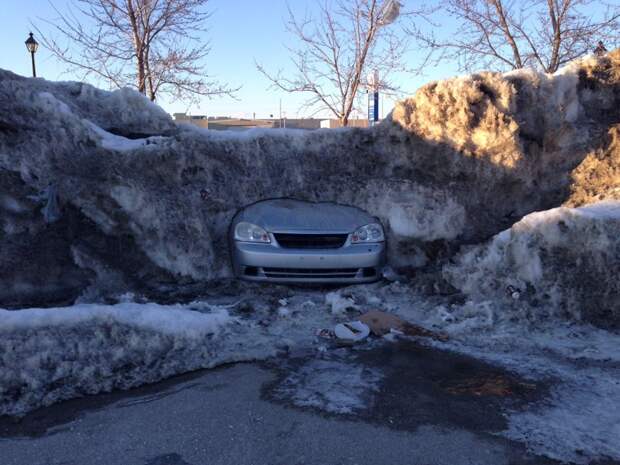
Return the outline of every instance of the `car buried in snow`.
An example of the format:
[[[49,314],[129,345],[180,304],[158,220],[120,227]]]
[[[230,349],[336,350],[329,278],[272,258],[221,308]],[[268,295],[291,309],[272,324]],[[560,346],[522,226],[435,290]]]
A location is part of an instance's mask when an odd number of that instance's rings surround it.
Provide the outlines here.
[[[271,199],[258,202],[241,209],[232,220],[229,237],[234,275],[245,280],[285,283],[366,283],[378,280],[385,262],[385,237],[383,228],[379,220],[359,208],[328,202],[311,202],[289,199]]]

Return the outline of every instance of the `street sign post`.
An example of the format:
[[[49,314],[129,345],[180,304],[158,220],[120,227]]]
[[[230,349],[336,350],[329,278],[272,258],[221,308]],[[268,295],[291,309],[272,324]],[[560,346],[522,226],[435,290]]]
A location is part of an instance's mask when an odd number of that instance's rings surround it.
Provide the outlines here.
[[[379,120],[379,92],[376,90],[368,93],[368,116],[369,126],[376,124]]]

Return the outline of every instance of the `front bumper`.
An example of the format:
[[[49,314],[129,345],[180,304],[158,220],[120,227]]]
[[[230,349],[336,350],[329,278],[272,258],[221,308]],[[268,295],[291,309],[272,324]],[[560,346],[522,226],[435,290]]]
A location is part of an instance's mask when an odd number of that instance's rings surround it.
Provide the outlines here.
[[[338,249],[296,249],[284,248],[274,244],[258,244],[233,241],[233,266],[236,276],[247,280],[287,283],[367,283],[377,281],[381,276],[381,270],[385,262],[385,243],[363,244],[348,244]]]

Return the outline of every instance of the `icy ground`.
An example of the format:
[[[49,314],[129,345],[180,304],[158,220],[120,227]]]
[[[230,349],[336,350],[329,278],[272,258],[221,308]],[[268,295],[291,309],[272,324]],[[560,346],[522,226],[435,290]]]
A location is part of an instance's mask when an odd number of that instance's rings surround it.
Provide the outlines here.
[[[331,342],[315,335],[318,329],[333,327],[334,323],[355,319],[360,313],[374,308],[394,313],[410,321],[449,334],[449,342],[420,339],[425,344],[466,353],[517,372],[526,379],[548,382],[552,387],[549,397],[524,411],[504,411],[510,426],[502,435],[525,443],[531,451],[557,459],[579,463],[606,457],[620,460],[620,335],[582,324],[536,321],[510,309],[439,296],[429,297],[404,284],[384,282],[335,290],[250,286],[240,294],[175,305],[156,305],[128,295],[116,305],[82,305],[61,309],[34,309],[1,313],[0,337],[0,413],[14,415],[67,398],[153,382],[173,374],[238,361],[262,359],[287,352],[315,350],[317,357],[285,380],[279,390],[298,405],[347,414],[364,408],[381,385],[382,372],[356,365],[335,354]]]
[[[291,372],[274,390],[275,399],[288,400],[300,407],[312,407],[332,413],[343,414],[350,414],[366,408],[374,393],[379,391],[383,375],[380,370],[353,363],[346,356],[341,350],[336,350],[323,356],[311,359],[298,369]]]

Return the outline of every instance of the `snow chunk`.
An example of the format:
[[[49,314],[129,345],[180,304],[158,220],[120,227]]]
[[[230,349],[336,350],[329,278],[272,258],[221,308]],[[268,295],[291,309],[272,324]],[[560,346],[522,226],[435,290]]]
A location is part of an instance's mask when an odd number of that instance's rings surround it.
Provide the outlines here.
[[[370,328],[365,324],[359,321],[353,321],[346,323],[341,323],[335,326],[334,330],[334,334],[337,338],[343,342],[358,342],[363,340],[370,335]]]
[[[209,314],[205,314],[187,311],[183,305],[164,306],[152,303],[144,304],[126,302],[112,306],[92,304],[83,304],[70,307],[51,309],[30,309],[15,311],[0,310],[0,318],[2,322],[1,333],[10,333],[20,331],[33,331],[62,326],[72,326],[95,322],[102,324],[121,324],[145,330],[157,331],[163,334],[175,336],[189,336],[194,337],[217,333],[220,328],[232,321],[226,309]]]
[[[39,100],[39,104],[44,110],[51,111],[56,111],[66,115],[72,115],[72,112],[68,105],[62,101],[56,98],[52,93],[48,92],[41,92],[38,94]]]
[[[325,302],[330,308],[331,313],[334,315],[340,315],[345,314],[347,310],[352,309],[357,310],[358,308],[353,299],[349,297],[343,297],[340,293],[340,291],[334,291],[326,294],[325,298]]]
[[[525,304],[533,309],[528,314],[544,318],[555,315],[577,320],[583,319],[604,327],[614,327],[620,325],[620,285],[617,279],[620,244],[620,201],[606,201],[575,209],[563,207],[528,215],[511,228],[497,235],[487,244],[475,247],[461,254],[457,259],[457,264],[444,267],[444,275],[452,284],[478,301],[490,300],[504,303],[521,308]]]
[[[66,83],[65,87],[69,87],[69,94],[77,106],[81,116],[87,118],[100,127],[106,129],[121,129],[129,133],[150,135],[155,134],[167,134],[174,131],[175,125],[170,116],[159,106],[140,93],[130,88],[123,88],[109,92],[98,89],[86,84],[78,83]]]
[[[85,122],[100,138],[101,146],[108,150],[123,152],[135,150],[147,146],[152,146],[160,141],[166,140],[168,138],[161,136],[152,136],[145,138],[132,139],[110,133],[89,121],[85,120]]]

